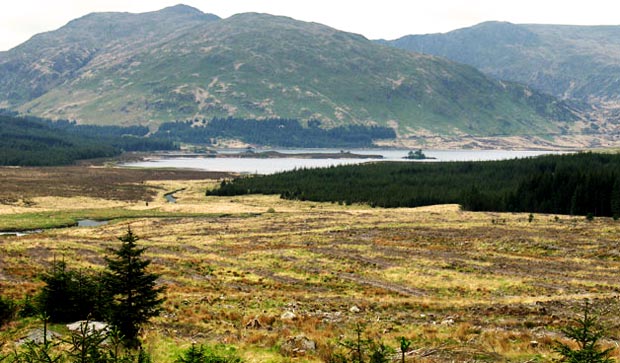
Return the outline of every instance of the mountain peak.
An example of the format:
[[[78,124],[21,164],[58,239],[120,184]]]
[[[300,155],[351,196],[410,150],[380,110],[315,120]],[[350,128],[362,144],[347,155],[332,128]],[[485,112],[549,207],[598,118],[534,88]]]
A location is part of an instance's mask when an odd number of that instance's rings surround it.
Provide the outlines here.
[[[321,24],[304,22],[285,17],[254,13],[246,13],[215,21],[205,21],[208,15],[185,5],[179,5],[154,12],[138,14],[101,14],[45,36],[45,48],[34,42],[0,60],[0,103],[33,115],[78,120],[84,123],[139,123],[147,121],[152,125],[175,119],[227,117],[263,119],[274,118],[318,119],[328,128],[343,125],[398,125],[401,135],[410,135],[420,130],[431,132],[458,132],[479,135],[557,131],[555,120],[572,121],[571,116],[558,115],[564,106],[554,107],[549,99],[514,85],[502,84],[471,68],[434,57],[425,56],[377,45],[361,36],[340,31]]]
[[[204,13],[200,10],[196,8],[183,4],[178,4],[173,6],[167,7],[153,13],[171,16],[189,17],[190,18],[212,20],[219,20],[220,18],[213,14]]]
[[[198,9],[184,4],[178,4],[173,6],[167,7],[159,11],[162,12],[172,13],[179,14],[192,14],[203,15],[204,13]]]

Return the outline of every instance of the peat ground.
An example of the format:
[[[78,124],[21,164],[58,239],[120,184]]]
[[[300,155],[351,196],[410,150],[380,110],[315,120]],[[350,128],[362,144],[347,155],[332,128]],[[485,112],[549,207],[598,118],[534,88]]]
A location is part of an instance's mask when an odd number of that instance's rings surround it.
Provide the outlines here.
[[[563,339],[560,328],[576,315],[584,298],[592,300],[608,330],[603,344],[615,348],[620,332],[619,304],[620,222],[602,218],[588,221],[583,217],[536,215],[530,223],[527,214],[464,212],[454,205],[404,209],[388,209],[280,200],[277,196],[205,197],[203,193],[225,175],[208,175],[204,173],[72,167],[51,169],[39,168],[0,169],[0,179],[10,197],[0,203],[0,225],[36,212],[51,215],[98,213],[118,216],[110,224],[91,228],[59,228],[25,236],[0,236],[0,293],[17,299],[36,292],[41,285],[37,277],[54,259],[63,258],[71,268],[95,271],[103,268],[103,257],[130,225],[151,258],[153,271],[161,274],[160,283],[167,286],[165,312],[144,330],[143,340],[157,362],[173,362],[180,348],[195,342],[235,344],[247,362],[323,362],[340,349],[338,341],[353,337],[356,325],[363,324],[366,336],[397,347],[396,338],[402,335],[413,340],[409,362],[482,361],[551,362],[553,342]],[[10,343],[38,322],[21,320],[3,327],[0,339]],[[316,343],[316,350],[290,352],[283,348],[287,341],[300,334]],[[166,203],[163,194],[178,189],[176,204]]]

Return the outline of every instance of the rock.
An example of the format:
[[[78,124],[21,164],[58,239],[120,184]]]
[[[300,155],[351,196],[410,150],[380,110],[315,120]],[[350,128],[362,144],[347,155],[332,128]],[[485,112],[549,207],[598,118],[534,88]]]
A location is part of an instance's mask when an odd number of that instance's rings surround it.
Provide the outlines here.
[[[446,325],[450,326],[454,324],[454,319],[450,318],[446,318],[448,319],[444,319],[441,323],[441,325]]]
[[[108,324],[103,322],[82,320],[66,325],[69,330],[75,332],[79,332],[84,330],[87,332],[104,332],[108,330]],[[86,327],[85,324],[89,324]]]
[[[348,310],[352,313],[357,313],[361,312],[361,309],[358,307],[354,305],[355,306],[353,306]]]
[[[308,338],[304,335],[300,335],[288,338],[280,347],[280,351],[283,355],[292,357],[305,355],[308,353],[312,353],[316,351],[316,343],[312,340]]]
[[[33,342],[36,344],[42,344],[44,341],[44,330],[41,328],[33,330],[26,336],[17,341],[17,346],[24,344],[28,342]],[[61,338],[61,335],[53,331],[47,330],[46,339],[48,341],[52,341],[52,340]]]
[[[293,320],[297,318],[296,314],[294,312],[290,311],[285,311],[281,316],[280,318],[283,320]]]

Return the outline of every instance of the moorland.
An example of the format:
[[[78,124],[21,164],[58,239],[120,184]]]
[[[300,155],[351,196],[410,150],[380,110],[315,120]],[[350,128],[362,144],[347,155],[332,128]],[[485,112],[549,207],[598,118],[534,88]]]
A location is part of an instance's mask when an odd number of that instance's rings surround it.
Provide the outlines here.
[[[560,331],[577,313],[582,300],[590,298],[608,329],[602,346],[614,347],[617,333],[619,247],[617,237],[620,225],[610,218],[539,214],[464,211],[457,205],[386,209],[357,204],[350,205],[281,199],[277,195],[205,196],[205,190],[215,188],[226,175],[189,171],[154,171],[93,167],[60,167],[52,168],[1,168],[4,198],[0,207],[0,225],[27,229],[48,228],[39,233],[22,236],[1,236],[0,288],[4,296],[18,300],[35,293],[43,286],[39,276],[56,260],[65,260],[69,268],[85,271],[101,271],[107,252],[130,225],[152,262],[151,270],[161,275],[158,284],[166,286],[164,312],[142,329],[141,340],[155,362],[171,362],[193,342],[212,345],[218,343],[234,346],[245,362],[325,361],[344,348],[338,343],[355,337],[355,328],[363,326],[363,336],[394,346],[401,335],[413,341],[407,362],[483,361],[546,362],[558,357],[552,352],[555,342],[567,340]],[[0,333],[5,348],[41,325],[36,318],[11,321]],[[65,222],[79,218],[110,219],[110,224],[80,229]],[[301,336],[316,344],[312,349],[290,349],[290,342]],[[173,192],[178,202],[169,204],[163,195]],[[66,327],[57,324],[50,329],[66,334]]]
[[[526,148],[558,150],[616,147],[620,138],[617,85],[616,27],[578,27],[490,23],[441,35],[408,37],[392,42],[376,41],[318,24],[268,14],[244,13],[223,19],[183,4],[147,13],[93,13],[72,21],[57,30],[39,34],[0,55],[0,322],[0,358],[27,349],[17,343],[45,328],[64,338],[47,347],[78,356],[67,325],[39,318],[42,296],[58,266],[68,268],[79,293],[112,303],[114,319],[119,319],[120,290],[111,289],[110,258],[122,239],[135,234],[148,262],[141,265],[164,298],[161,311],[141,327],[137,341],[153,362],[174,362],[197,346],[231,353],[237,357],[216,362],[383,362],[396,357],[388,347],[408,346],[401,362],[550,362],[556,360],[559,341],[576,346],[565,332],[587,300],[602,327],[600,347],[620,359],[619,288],[620,156],[583,154],[483,163],[379,163],[249,177],[189,170],[142,170],[117,167],[106,158],[133,158],[128,152],[191,150],[195,155],[215,156],[212,148],[269,146],[343,148],[385,146],[427,148]],[[33,362],[20,352],[4,362]],[[277,158],[280,154],[247,152],[236,154]],[[107,276],[107,285],[90,286],[97,276]],[[50,305],[72,301],[61,296]]]

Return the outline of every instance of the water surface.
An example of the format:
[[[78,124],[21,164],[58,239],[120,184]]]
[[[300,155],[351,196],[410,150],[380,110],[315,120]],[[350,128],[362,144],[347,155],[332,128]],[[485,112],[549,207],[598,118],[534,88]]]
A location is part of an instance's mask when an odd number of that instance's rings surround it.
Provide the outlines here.
[[[403,159],[410,150],[384,149],[346,149],[354,154],[381,155],[384,159],[323,159],[277,158],[270,159],[262,158],[224,158],[190,157],[177,157],[129,163],[123,164],[123,166],[149,168],[179,168],[252,174],[269,174],[302,168],[328,167],[338,165],[357,164],[369,162],[401,161],[416,162],[476,161],[499,160],[530,157],[547,154],[561,153],[550,151],[523,151],[501,150],[424,150],[424,154],[435,159],[419,160],[409,160]],[[313,153],[340,153],[340,149],[268,149],[259,151],[267,151],[272,150],[286,154]],[[218,150],[219,153],[238,153],[240,150]]]
[[[81,219],[83,220],[78,220],[78,227],[95,227],[105,225],[109,223],[109,221],[105,220],[104,220],[103,220]]]

